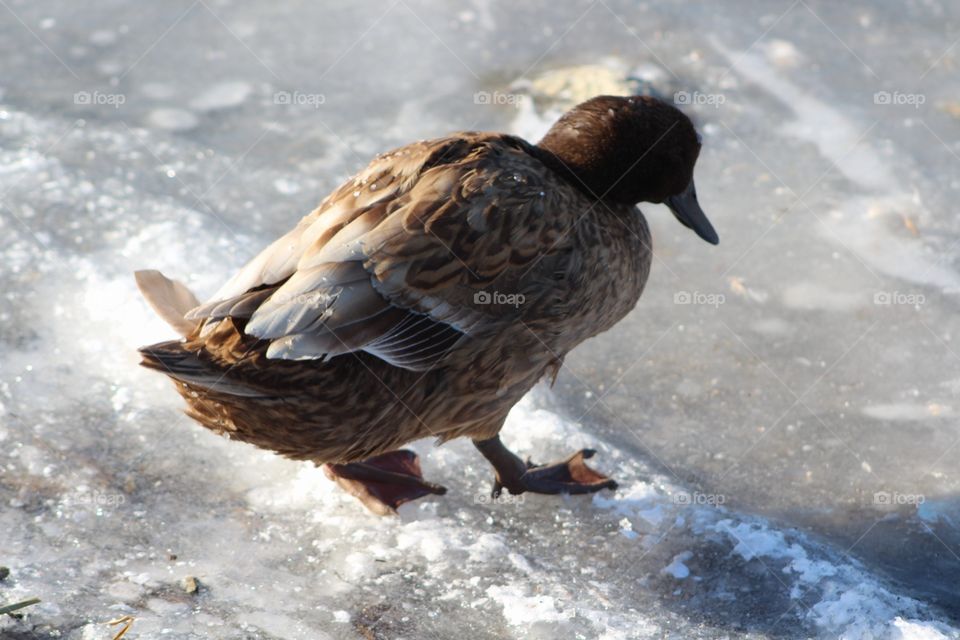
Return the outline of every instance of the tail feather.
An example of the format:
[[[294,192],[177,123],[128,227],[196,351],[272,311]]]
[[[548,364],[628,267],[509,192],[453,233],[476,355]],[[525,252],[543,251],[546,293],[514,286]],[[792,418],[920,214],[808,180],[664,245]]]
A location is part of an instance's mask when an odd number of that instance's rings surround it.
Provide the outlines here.
[[[197,352],[187,349],[184,342],[173,340],[143,347],[139,349],[143,359],[140,364],[147,368],[161,372],[178,381],[209,392],[253,398],[271,397],[270,393],[228,376],[229,369],[224,370],[211,361],[201,358]]]
[[[163,274],[155,270],[143,270],[134,272],[135,278],[139,289],[146,300],[157,313],[162,318],[184,337],[189,335],[199,326],[199,321],[186,319],[185,315],[189,310],[199,306],[199,302],[192,292],[180,282],[166,278]]]

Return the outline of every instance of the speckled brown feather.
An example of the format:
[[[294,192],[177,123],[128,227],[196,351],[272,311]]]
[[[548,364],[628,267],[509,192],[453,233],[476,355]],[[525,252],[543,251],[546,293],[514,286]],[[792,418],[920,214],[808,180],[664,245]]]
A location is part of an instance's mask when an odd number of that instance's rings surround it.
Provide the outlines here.
[[[609,328],[635,306],[648,276],[651,258],[649,233],[643,217],[633,206],[594,201],[540,161],[523,140],[499,134],[464,133],[437,140],[421,142],[384,154],[331,195],[291,231],[254,260],[209,302],[187,315],[198,323],[185,342],[169,342],[143,348],[144,365],[171,375],[189,407],[188,414],[208,428],[294,458],[324,463],[353,461],[380,454],[424,436],[487,438],[497,434],[510,408],[545,374],[555,374],[567,352],[584,340]],[[523,304],[481,304],[475,296],[482,292],[522,298]],[[392,336],[399,351],[417,349],[397,366],[382,348]],[[273,352],[311,359],[291,360],[266,357],[273,343]],[[428,355],[428,367],[415,360],[422,352]],[[397,334],[398,326],[416,326],[406,334]],[[329,329],[335,317],[341,328]]]

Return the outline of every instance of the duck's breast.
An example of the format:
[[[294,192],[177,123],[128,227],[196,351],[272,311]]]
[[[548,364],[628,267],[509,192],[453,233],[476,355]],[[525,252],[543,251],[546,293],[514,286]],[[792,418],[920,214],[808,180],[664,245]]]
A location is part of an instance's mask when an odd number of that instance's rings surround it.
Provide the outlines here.
[[[586,339],[610,329],[633,309],[639,300],[649,275],[652,258],[651,240],[648,227],[642,213],[636,207],[616,207],[584,214],[575,224],[572,231],[574,248],[555,272],[558,277],[556,303],[549,313],[558,325],[555,331],[558,351],[564,353]]]

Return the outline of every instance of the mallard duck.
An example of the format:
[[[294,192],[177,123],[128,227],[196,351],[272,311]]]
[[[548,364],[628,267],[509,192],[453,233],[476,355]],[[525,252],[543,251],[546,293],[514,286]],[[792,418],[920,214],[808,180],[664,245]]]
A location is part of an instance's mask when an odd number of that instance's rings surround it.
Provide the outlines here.
[[[141,348],[144,366],[170,376],[188,405],[187,413],[205,427],[294,459],[312,461],[377,514],[394,513],[399,504],[446,489],[423,478],[417,456],[401,446],[430,435],[442,442],[467,436],[495,469],[494,491],[584,494],[617,487],[613,480],[585,464],[594,452],[584,449],[555,464],[526,463],[506,448],[498,436],[510,408],[544,376],[556,376],[568,351],[614,325],[636,306],[651,266],[650,234],[638,202],[666,203],[680,222],[714,245],[719,238],[698,203],[692,174],[702,143],[687,115],[656,98],[598,96],[566,112],[537,145],[508,134],[468,132],[411,144],[380,155],[239,271],[204,305],[182,284],[153,271],[136,272],[137,284],[152,308],[184,337]]]

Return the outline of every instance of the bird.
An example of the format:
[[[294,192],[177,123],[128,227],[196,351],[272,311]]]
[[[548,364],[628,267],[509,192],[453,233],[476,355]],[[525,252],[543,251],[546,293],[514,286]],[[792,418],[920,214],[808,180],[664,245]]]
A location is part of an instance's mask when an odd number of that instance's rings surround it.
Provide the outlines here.
[[[692,174],[703,142],[690,118],[673,105],[652,96],[596,96],[566,111],[537,144],[506,133],[468,131],[414,143],[380,154],[230,278],[207,302],[201,303],[186,285],[151,269],[134,273],[146,302],[182,337],[140,348],[143,366],[169,376],[188,406],[185,413],[210,430],[296,460],[311,461],[373,513],[389,516],[406,502],[447,492],[445,487],[424,479],[418,456],[404,445],[429,436],[441,443],[466,436],[494,469],[493,493],[585,494],[618,487],[614,480],[585,463],[596,451],[584,449],[550,465],[521,460],[498,437],[510,409],[545,376],[555,380],[567,354],[582,342],[611,328],[635,307],[648,279],[652,257],[650,231],[638,203],[664,203],[679,221],[708,243],[717,244],[719,237],[699,204]]]

